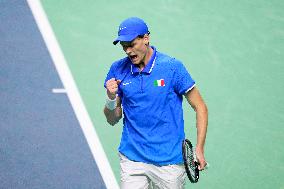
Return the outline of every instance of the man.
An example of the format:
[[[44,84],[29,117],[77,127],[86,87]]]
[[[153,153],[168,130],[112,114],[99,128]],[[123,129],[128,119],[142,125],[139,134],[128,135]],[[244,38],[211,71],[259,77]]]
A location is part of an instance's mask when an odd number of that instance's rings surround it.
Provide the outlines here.
[[[115,45],[119,42],[128,57],[126,57],[113,63],[107,75],[105,82],[105,86],[107,90],[107,101],[104,109],[104,113],[109,124],[114,125],[121,119],[123,114],[123,131],[119,151],[121,171],[121,188],[128,189],[148,188],[151,186],[155,188],[167,188],[172,189],[184,187],[185,179],[185,170],[183,166],[182,151],[182,142],[185,137],[182,105],[183,95],[196,113],[197,133],[196,155],[200,164],[199,169],[203,170],[206,165],[206,161],[204,155],[204,147],[207,129],[207,122],[208,118],[207,108],[196,86],[194,81],[181,62],[157,51],[155,47],[150,46],[150,33],[146,24],[141,18],[132,17],[125,20],[120,24],[117,39],[112,43]]]

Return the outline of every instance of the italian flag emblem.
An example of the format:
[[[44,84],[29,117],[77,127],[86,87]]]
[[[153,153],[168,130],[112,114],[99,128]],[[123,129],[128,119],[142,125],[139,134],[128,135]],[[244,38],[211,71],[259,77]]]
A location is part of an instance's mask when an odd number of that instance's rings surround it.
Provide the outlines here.
[[[165,86],[165,82],[164,79],[159,79],[161,80],[155,80],[154,82],[154,86],[163,86],[161,87]]]

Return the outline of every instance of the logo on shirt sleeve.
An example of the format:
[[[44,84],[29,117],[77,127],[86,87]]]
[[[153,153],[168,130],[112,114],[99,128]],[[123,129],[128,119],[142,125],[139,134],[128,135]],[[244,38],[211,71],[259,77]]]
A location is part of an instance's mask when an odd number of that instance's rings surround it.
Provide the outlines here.
[[[165,82],[164,79],[159,79],[161,80],[155,80],[154,82],[154,86],[163,87],[165,86]]]

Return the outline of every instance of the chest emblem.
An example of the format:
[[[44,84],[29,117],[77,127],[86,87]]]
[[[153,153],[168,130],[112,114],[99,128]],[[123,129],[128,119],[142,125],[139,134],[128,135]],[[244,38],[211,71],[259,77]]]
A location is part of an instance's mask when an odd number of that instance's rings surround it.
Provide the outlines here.
[[[164,79],[159,79],[161,80],[155,80],[154,82],[154,86],[163,87],[165,86],[165,82]]]

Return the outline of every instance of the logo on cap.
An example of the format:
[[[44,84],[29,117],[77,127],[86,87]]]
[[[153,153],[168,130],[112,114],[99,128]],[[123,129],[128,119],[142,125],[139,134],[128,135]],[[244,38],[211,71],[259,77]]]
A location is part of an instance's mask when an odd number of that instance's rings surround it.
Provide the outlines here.
[[[120,27],[119,30],[120,31],[127,28],[128,27]]]

